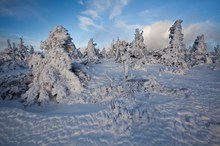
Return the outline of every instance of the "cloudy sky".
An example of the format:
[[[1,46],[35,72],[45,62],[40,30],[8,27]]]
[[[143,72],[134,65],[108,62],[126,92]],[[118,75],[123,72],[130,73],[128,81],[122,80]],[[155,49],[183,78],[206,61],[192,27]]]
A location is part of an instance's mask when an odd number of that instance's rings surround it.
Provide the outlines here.
[[[19,40],[17,38],[22,36],[26,42],[26,44],[31,44],[35,47],[39,46],[40,42],[46,39],[49,31],[53,29],[57,25],[62,25],[67,28],[74,42],[77,47],[84,47],[92,36],[97,44],[101,48],[110,44],[113,38],[117,39],[118,38],[130,41],[134,38],[134,29],[139,28],[144,31],[145,42],[149,49],[154,49],[166,47],[168,42],[168,30],[175,20],[180,19],[184,20],[182,24],[184,36],[184,40],[187,46],[193,43],[197,35],[204,34],[207,43],[210,48],[214,45],[220,44],[220,0],[61,0],[57,1],[53,0],[0,0],[0,49],[4,48],[6,44],[6,39],[10,39],[13,41]]]

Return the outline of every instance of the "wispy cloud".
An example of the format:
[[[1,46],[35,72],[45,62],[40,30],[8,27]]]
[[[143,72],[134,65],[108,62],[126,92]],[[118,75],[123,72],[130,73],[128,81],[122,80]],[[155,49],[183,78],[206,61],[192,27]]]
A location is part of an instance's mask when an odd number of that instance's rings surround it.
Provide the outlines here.
[[[116,1],[113,7],[113,9],[110,14],[109,19],[112,19],[117,16],[121,14],[123,8],[128,4],[129,0],[117,0],[117,3]]]
[[[78,4],[83,5],[84,5],[84,4],[83,0],[78,0]]]
[[[108,7],[109,9],[113,4],[115,0],[92,0],[89,2],[89,6],[90,8],[95,10],[99,13],[101,13],[105,11],[108,11]]]
[[[34,17],[41,21],[42,22],[47,22],[47,21],[40,12],[35,7],[33,2],[29,0],[18,1],[14,0],[1,0],[0,3],[0,16],[4,16],[11,17],[18,19],[24,19],[28,17]]]
[[[99,17],[98,13],[94,10],[91,9],[87,9],[89,10],[86,10],[80,13],[86,15],[94,19],[100,18]]]
[[[88,17],[83,16],[79,15],[78,18],[80,22],[79,27],[84,30],[92,32],[94,32],[90,29],[88,28],[91,27],[89,26],[94,27],[98,29],[102,29],[102,26],[98,25],[95,24],[93,20]]]
[[[82,1],[84,2],[83,5],[85,5],[85,10],[80,12],[80,14],[78,18],[80,28],[87,31],[91,31],[88,27],[88,26],[92,26],[99,29],[102,28],[104,28],[103,23],[110,22],[108,23],[112,23],[111,20],[116,17],[121,15],[123,9],[129,2],[129,0],[93,0],[89,1]],[[84,15],[86,16],[81,16]]]

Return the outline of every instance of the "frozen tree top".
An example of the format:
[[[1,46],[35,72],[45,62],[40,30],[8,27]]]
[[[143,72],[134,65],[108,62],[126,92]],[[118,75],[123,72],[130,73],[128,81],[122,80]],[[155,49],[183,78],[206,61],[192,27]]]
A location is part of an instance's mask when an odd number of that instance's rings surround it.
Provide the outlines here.
[[[144,43],[143,31],[140,32],[138,28],[135,30],[135,32],[134,37],[135,35],[134,39],[130,45],[130,48],[129,48],[131,52],[132,56],[136,57],[134,58],[139,58],[139,59],[144,57],[145,56],[144,53],[145,48],[146,50],[146,45]]]
[[[87,47],[85,51],[85,56],[92,59],[93,57],[93,59],[97,59],[98,58],[98,54],[95,47],[95,46],[98,44],[94,43],[93,38],[91,38],[88,43]]]
[[[64,47],[68,53],[70,53],[76,50],[76,48],[72,41],[72,39],[69,34],[67,29],[60,25],[58,26],[56,26],[53,30],[49,32],[49,36],[48,39],[43,42],[42,41],[41,48],[45,50],[51,49],[57,46]]]
[[[205,53],[207,49],[206,43],[204,41],[204,35],[203,34],[198,36],[197,37],[193,45],[192,50],[192,51],[200,53]]]
[[[143,48],[145,47],[144,42],[143,31],[140,32],[138,28],[136,30],[135,28],[135,32],[134,36],[135,34],[134,44],[136,48],[144,49]]]
[[[98,44],[94,43],[93,37],[92,39],[91,37],[88,43],[88,48],[96,49],[95,48],[95,46]]]
[[[170,48],[175,48],[180,49],[184,48],[183,39],[182,28],[181,23],[184,21],[180,20],[176,20],[175,22],[169,30],[170,31],[169,38],[171,39],[169,43],[170,44]]]

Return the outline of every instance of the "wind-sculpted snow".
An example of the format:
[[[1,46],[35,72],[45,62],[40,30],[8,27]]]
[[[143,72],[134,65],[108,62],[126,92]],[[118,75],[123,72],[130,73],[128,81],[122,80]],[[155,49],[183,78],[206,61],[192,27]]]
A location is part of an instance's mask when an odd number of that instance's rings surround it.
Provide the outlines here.
[[[209,65],[198,66],[193,69],[185,71],[184,75],[168,74],[160,71],[165,66],[157,65],[147,65],[141,70],[129,70],[127,79],[124,80],[123,65],[114,63],[114,60],[107,60],[100,64],[95,64],[89,69],[92,75],[89,84],[81,94],[70,100],[69,105],[64,104],[46,106],[42,107],[34,106],[25,108],[20,106],[9,105],[10,101],[0,101],[0,145],[218,145],[220,142],[220,101],[219,97],[220,91],[219,85],[220,79],[218,75],[220,70],[213,70]]]

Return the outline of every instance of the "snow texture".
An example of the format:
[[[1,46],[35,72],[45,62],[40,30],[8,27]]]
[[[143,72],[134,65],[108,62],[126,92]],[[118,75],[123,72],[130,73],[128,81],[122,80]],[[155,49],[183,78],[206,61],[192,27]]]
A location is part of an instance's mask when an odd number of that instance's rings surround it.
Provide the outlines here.
[[[220,115],[219,114],[220,110],[219,106],[220,102],[219,97],[220,92],[218,83],[220,80],[219,75],[219,70],[211,70],[208,65],[199,66],[187,71],[184,76],[177,76],[173,74],[161,74],[160,70],[163,65],[146,65],[147,72],[136,70],[131,71],[132,77],[126,81],[123,80],[123,65],[114,62],[114,60],[105,60],[103,64],[94,64],[94,73],[100,78],[92,78],[89,82],[88,90],[94,91],[90,99],[97,99],[86,102],[68,105],[64,104],[54,105],[52,104],[46,107],[33,106],[24,108],[17,103],[13,104],[13,101],[0,101],[0,124],[3,126],[0,129],[0,145],[147,145],[164,145],[165,142],[168,145],[218,145],[220,137],[219,128]],[[101,77],[106,71],[108,76]],[[109,81],[108,77],[112,79],[113,83]]]

